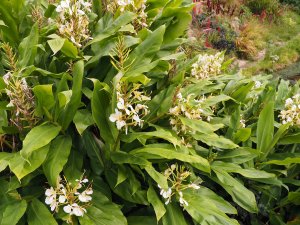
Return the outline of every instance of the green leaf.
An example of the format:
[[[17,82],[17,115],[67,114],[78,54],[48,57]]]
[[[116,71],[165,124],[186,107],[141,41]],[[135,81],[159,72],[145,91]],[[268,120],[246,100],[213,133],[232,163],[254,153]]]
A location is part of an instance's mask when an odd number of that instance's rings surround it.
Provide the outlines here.
[[[149,202],[153,207],[156,215],[157,221],[157,222],[163,217],[166,212],[166,210],[163,203],[162,203],[157,194],[153,188],[154,187],[150,186],[147,193],[147,197]]]
[[[241,87],[235,91],[231,95],[231,97],[237,101],[242,102],[244,102],[248,94],[254,85],[254,82],[252,82],[248,83],[248,84]]]
[[[59,104],[59,107],[62,108],[66,107],[66,106],[70,101],[72,94],[72,90],[66,90],[68,91],[63,91],[58,93],[57,96]]]
[[[158,21],[160,25],[164,20],[171,20],[168,27],[167,28],[164,38],[164,43],[169,43],[173,41],[177,38],[183,35],[191,21],[192,17],[190,13],[193,7],[193,3],[185,6],[181,6],[177,5],[179,1],[175,1],[173,7],[171,4],[174,2],[169,2],[169,7],[165,7],[162,13],[161,18],[160,17]],[[180,3],[182,2],[181,0]]]
[[[247,162],[255,158],[259,155],[258,151],[254,149],[243,147],[229,151],[219,152],[216,159],[218,160],[218,159],[223,161],[226,162],[231,162],[237,164],[239,164]]]
[[[168,184],[166,176],[165,176],[162,174],[156,171],[154,167],[150,165],[148,166],[146,166],[145,169],[149,175],[157,184],[161,186],[161,188],[166,189],[168,189]]]
[[[153,98],[151,100],[148,104],[150,113],[147,115],[145,120],[148,120],[154,118],[152,117],[157,117],[162,115],[168,112],[168,111],[172,106],[172,100],[174,96],[176,90],[176,86],[175,85],[171,85],[163,90]]]
[[[296,205],[300,205],[300,192],[289,192],[288,194],[288,198],[289,202],[290,202]]]
[[[207,145],[212,146],[223,149],[234,149],[238,147],[240,147],[230,140],[218,135],[214,133],[209,133],[211,134],[192,134],[192,135],[195,139],[207,144]]]
[[[9,164],[9,166],[12,171],[17,177],[20,180],[27,175],[34,171],[39,167],[40,167],[46,158],[49,150],[50,145],[46,145],[38,149],[35,149],[35,151],[31,153],[27,159],[26,160],[21,156],[20,152],[16,153],[14,153],[14,157],[10,159]]]
[[[117,181],[115,187],[116,187],[127,179],[128,177],[126,169],[124,166],[120,165],[119,167],[118,165],[118,174]]]
[[[240,166],[233,163],[227,163],[219,161],[214,161],[211,166],[212,166],[212,169],[222,170],[227,172],[230,173],[238,173],[245,177],[250,178],[255,178],[259,179],[264,178],[274,178],[276,177],[275,174],[269,173],[262,170],[257,170],[252,168],[246,169],[241,168]]]
[[[276,96],[275,107],[276,109],[280,109],[284,108],[285,103],[284,100],[285,98],[286,100],[289,93],[289,86],[290,82],[289,80],[281,79],[280,84],[278,86],[278,91],[276,92]]]
[[[2,199],[1,197],[0,208],[0,224],[3,225],[16,225],[21,218],[24,214],[26,210],[27,206],[27,204],[25,200],[18,201],[16,200],[7,202]],[[3,188],[2,185],[1,188]]]
[[[128,218],[127,216],[128,225],[157,225],[157,222],[155,217],[149,216],[129,216]]]
[[[282,125],[281,125],[275,134],[270,144],[267,146],[264,157],[265,158],[270,154],[274,147],[278,142],[280,138],[281,138],[288,129],[290,125],[291,124],[284,124]]]
[[[43,169],[46,176],[50,185],[54,187],[56,186],[58,177],[60,172],[62,171],[65,164],[67,163],[71,148],[72,144],[72,140],[70,136],[57,136],[52,142],[46,159],[44,163],[43,164]]]
[[[211,96],[206,99],[205,99],[203,103],[200,103],[204,106],[214,106],[219,103],[222,102],[227,101],[231,99],[232,99],[232,98],[226,95],[222,94],[215,96]]]
[[[38,68],[33,65],[27,66],[23,74],[24,77],[29,76],[33,73],[35,74],[38,73],[38,74],[46,77],[50,77],[62,79],[63,76],[66,76],[68,80],[70,80],[73,78],[70,75],[65,72],[59,73],[55,73],[39,68]],[[37,73],[34,73],[35,72]]]
[[[38,200],[37,199],[33,199],[30,204],[27,213],[27,221],[29,225],[42,225],[40,224],[47,225],[56,225],[58,224],[50,212],[45,205]]]
[[[35,111],[38,116],[42,116],[44,114],[44,110],[50,110],[55,104],[55,102],[52,90],[52,84],[47,84],[49,85],[36,85],[33,89],[34,94],[37,99],[37,105],[35,109],[37,111]]]
[[[87,150],[86,151],[90,159],[90,163],[93,171],[95,174],[99,175],[103,172],[104,168],[103,157],[101,154],[101,149],[103,149],[104,145],[100,140],[96,138],[94,134],[91,132],[86,131],[85,133],[84,131],[82,138],[83,144],[83,148]]]
[[[65,55],[71,58],[75,59],[78,55],[78,50],[76,46],[70,41],[69,40],[65,40],[63,47],[61,48],[61,52]]]
[[[270,221],[270,225],[286,225],[286,224],[283,220],[282,216],[280,215],[275,214],[277,213],[270,213],[269,215]]]
[[[106,87],[96,79],[92,79],[94,86],[93,95],[91,103],[92,107],[92,115],[100,131],[100,134],[107,144],[108,143],[114,144],[116,140],[116,138],[118,131],[117,131],[115,126],[109,126],[112,124],[106,119],[110,116],[107,115],[107,103],[110,101],[108,95],[106,91]]]
[[[126,74],[130,74],[139,67],[143,66],[145,64],[149,64],[149,62],[145,63],[145,59],[147,58],[152,59],[156,53],[156,52],[160,50],[162,42],[163,42],[163,38],[165,31],[165,26],[160,26],[160,27],[147,36],[148,37],[140,44],[129,54],[128,62],[130,62],[130,68]]]
[[[208,161],[200,156],[194,155],[188,155],[184,153],[178,152],[173,146],[166,144],[149,144],[144,147],[130,151],[132,152],[129,153],[146,159],[176,159],[183,162],[193,163],[193,166],[200,170],[210,173],[210,166]]]
[[[210,134],[219,129],[224,127],[224,125],[222,124],[210,124],[204,121],[200,120],[196,120],[190,119],[183,117],[179,117],[183,124],[189,127],[195,131],[205,134]]]
[[[96,28],[97,35],[94,38],[93,36],[93,40],[88,43],[88,45],[99,42],[109,37],[115,33],[122,27],[129,23],[135,18],[136,18],[136,14],[133,13],[128,11],[126,11],[123,13],[114,21],[106,27],[101,26],[104,21],[102,20],[107,19],[104,17],[99,20],[98,24]]]
[[[108,170],[105,170],[105,176],[107,181],[113,192],[120,196],[124,199],[130,202],[144,205],[148,205],[147,197],[146,195],[146,191],[142,190],[140,181],[136,178],[135,173],[128,167],[124,165],[120,165],[124,168],[122,168],[122,172],[124,175],[125,173],[127,178],[122,182],[120,183],[118,180],[118,174],[119,170],[116,166],[112,167]]]
[[[65,42],[65,39],[63,38],[55,38],[57,39],[48,40],[47,42],[49,45],[54,54],[54,55],[59,51],[61,50]]]
[[[1,172],[8,166],[9,162],[9,160],[12,156],[12,154],[10,153],[4,152],[0,152],[0,172]]]
[[[293,163],[299,164],[300,162],[300,154],[298,153],[277,153],[275,154],[274,154],[269,157],[267,162],[263,162],[263,164],[269,164],[282,165],[286,165],[295,164]]]
[[[186,221],[182,212],[182,210],[179,206],[174,204],[175,203],[171,203],[166,206],[166,210],[167,210],[165,214],[162,219],[163,223],[163,225],[173,225],[177,224],[184,225],[188,225],[188,223]]]
[[[71,58],[76,58],[78,54],[78,50],[77,49],[74,45],[73,43],[68,40],[64,38],[58,37],[54,38],[56,39],[48,40],[47,42],[52,50],[54,55],[58,52],[60,51],[65,55]]]
[[[279,144],[285,145],[294,144],[300,144],[300,133],[296,133],[294,134],[288,135],[283,137],[279,140]]]
[[[79,218],[80,224],[83,225],[117,225],[115,224],[122,225],[127,225],[127,221],[121,210],[119,206],[111,202],[105,195],[98,191],[94,191],[93,196],[92,205],[87,208],[87,212],[84,216]]]
[[[126,135],[122,135],[121,138],[122,141],[129,143],[137,139],[140,140],[144,140],[155,137],[158,138],[160,138],[168,141],[174,145],[175,146],[181,146],[181,141],[176,135],[174,132],[167,129],[162,128],[162,127],[152,125],[156,128],[156,131],[148,132],[142,132],[130,133]]]
[[[193,191],[189,190],[183,191],[183,198],[188,202],[188,206],[184,207],[187,212],[200,224],[204,224],[217,225],[221,224],[224,225],[240,225],[237,221],[228,217],[224,212],[229,211],[236,213],[235,209],[228,203],[222,199],[222,198],[205,188],[201,191],[202,187],[198,190]],[[209,194],[208,196],[205,194]],[[213,199],[210,198],[213,197]]]
[[[249,212],[253,213],[257,213],[258,210],[256,202],[255,195],[250,191],[246,188],[245,188],[243,184],[238,181],[231,176],[225,171],[221,169],[212,168],[216,175],[216,179],[212,177],[212,179],[223,187],[231,196],[234,201],[243,208]]]
[[[37,53],[37,48],[39,37],[38,31],[38,27],[37,23],[35,24],[34,24],[28,37],[24,38],[22,42],[20,43],[18,51],[19,51],[19,58],[18,65],[21,67],[25,67],[34,64],[35,57]]]
[[[122,164],[126,163],[129,164],[133,164],[142,166],[146,166],[151,165],[151,163],[143,158],[141,157],[136,156],[128,153],[119,151],[120,152],[112,152],[111,154],[111,158],[114,163],[118,164]]]
[[[242,129],[238,129],[236,133],[234,134],[233,139],[235,143],[244,142],[248,140],[250,138],[251,134],[251,128],[240,128]]]
[[[53,124],[46,123],[33,128],[27,135],[24,140],[23,143],[23,147],[21,151],[20,152],[21,156],[28,158],[34,151],[39,150],[43,147],[49,144],[59,133],[61,129],[61,127],[53,125]]]
[[[92,45],[92,49],[95,55],[87,62],[86,67],[89,67],[91,64],[96,63],[98,62],[101,57],[105,56],[109,56],[109,55],[113,56],[116,54],[112,51],[116,46],[116,45],[118,42],[119,38],[117,37],[110,37],[112,38],[107,38],[103,40],[98,43]],[[124,45],[128,48],[139,43],[141,39],[130,36],[124,36]]]
[[[7,113],[5,109],[1,110],[3,109],[0,109],[0,134],[4,133],[3,132],[2,126],[3,127],[7,127],[8,125]]]
[[[77,179],[78,179],[82,176],[83,156],[79,151],[74,149],[75,150],[71,150],[67,164],[65,165],[63,170],[64,174],[69,182],[73,183]]]
[[[80,135],[90,126],[94,124],[94,122],[91,112],[86,109],[81,109],[83,110],[78,110],[75,115],[73,121],[76,127],[76,128]]]
[[[267,103],[263,110],[262,111],[259,116],[257,128],[257,148],[260,152],[262,158],[267,153],[268,147],[271,143],[273,138],[274,130],[274,102],[272,101],[268,103]]]
[[[12,1],[1,1],[0,8],[1,20],[3,20],[6,26],[0,26],[1,33],[3,37],[3,41],[10,42],[10,44],[14,44],[19,43],[19,27],[18,25],[19,21],[14,17],[15,13],[14,11],[13,13],[13,8],[11,2]],[[24,4],[18,4],[21,6]]]
[[[6,26],[7,27],[3,20],[0,20],[0,26]]]
[[[141,84],[146,85],[152,80],[150,79],[146,76],[142,74],[138,74],[136,75],[131,75],[127,77],[123,76],[125,77],[122,77],[121,81],[125,81],[129,83],[143,83]]]
[[[60,118],[60,122],[62,125],[62,129],[65,130],[67,129],[69,125],[72,121],[80,105],[82,92],[81,90],[84,71],[84,63],[81,59],[80,61],[76,62],[73,69],[73,80],[72,91],[72,95],[68,104],[67,105]]]
[[[200,189],[196,190],[190,190],[187,192],[191,195],[193,195],[197,198],[201,197],[200,198],[203,200],[204,204],[205,202],[209,202],[213,204],[220,210],[224,213],[229,214],[237,214],[237,209],[228,202],[224,200],[221,196],[217,194],[213,191],[209,189],[204,186],[201,186]]]
[[[55,11],[56,7],[55,5],[51,4],[49,4],[48,7],[45,12],[44,15],[46,18],[50,18],[54,11]]]

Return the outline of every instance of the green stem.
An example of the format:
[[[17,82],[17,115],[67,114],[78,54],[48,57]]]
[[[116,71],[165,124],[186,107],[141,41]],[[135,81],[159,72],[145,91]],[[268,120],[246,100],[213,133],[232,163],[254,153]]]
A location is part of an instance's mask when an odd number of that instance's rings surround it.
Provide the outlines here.
[[[9,148],[13,149],[13,147],[8,141],[4,140],[3,139],[4,144],[8,146]]]
[[[116,141],[112,150],[114,151],[112,152],[115,152],[120,141],[120,133],[119,131]]]

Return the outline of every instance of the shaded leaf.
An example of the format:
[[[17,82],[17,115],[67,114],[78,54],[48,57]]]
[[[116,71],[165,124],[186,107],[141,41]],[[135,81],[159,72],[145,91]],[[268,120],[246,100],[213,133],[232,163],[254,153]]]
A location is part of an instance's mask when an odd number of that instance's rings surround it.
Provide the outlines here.
[[[82,92],[82,90],[81,92],[84,69],[84,63],[81,59],[80,61],[76,62],[73,69],[73,80],[72,91],[72,95],[69,102],[63,112],[60,118],[60,121],[62,125],[62,130],[66,130],[69,125],[72,121],[76,113],[76,112],[80,105]]]
[[[157,221],[158,221],[163,217],[166,212],[166,210],[163,203],[162,203],[157,194],[153,188],[154,187],[150,186],[147,193],[147,197],[149,202],[153,207],[156,215]]]
[[[28,158],[35,151],[49,144],[59,133],[61,129],[61,127],[52,124],[46,123],[33,128],[27,135],[25,138],[23,142],[23,147],[21,151],[20,152],[21,156]]]
[[[274,130],[274,102],[272,101],[268,103],[267,103],[263,110],[262,111],[259,116],[257,128],[257,148],[260,152],[262,158],[267,153],[268,147],[271,143],[273,138]]]
[[[10,159],[9,164],[9,166],[12,171],[17,177],[19,180],[34,171],[39,167],[40,167],[46,158],[49,150],[50,145],[49,144],[47,145],[42,147],[38,149],[31,153],[29,157],[25,159],[21,156],[20,152],[16,153],[14,153],[14,156]]]
[[[40,224],[47,225],[56,225],[58,224],[50,212],[45,205],[38,200],[37,199],[33,199],[30,204],[28,209],[27,214],[28,220],[27,220],[29,225],[42,225]]]
[[[83,110],[78,110],[75,115],[73,121],[76,127],[76,128],[80,135],[90,126],[94,124],[94,121],[91,113],[86,109],[81,109]]]
[[[130,151],[132,152],[129,153],[146,159],[176,159],[180,161],[191,163],[193,163],[193,166],[200,170],[210,173],[210,166],[207,160],[206,159],[196,155],[188,155],[184,153],[179,152],[173,147],[169,145],[165,144],[149,144],[144,147]]]
[[[72,140],[70,136],[58,136],[53,141],[50,146],[50,150],[49,151],[46,159],[44,163],[43,164],[43,169],[46,176],[50,185],[53,187],[55,187],[57,183],[57,179],[65,164],[67,163],[71,148],[72,144]]]

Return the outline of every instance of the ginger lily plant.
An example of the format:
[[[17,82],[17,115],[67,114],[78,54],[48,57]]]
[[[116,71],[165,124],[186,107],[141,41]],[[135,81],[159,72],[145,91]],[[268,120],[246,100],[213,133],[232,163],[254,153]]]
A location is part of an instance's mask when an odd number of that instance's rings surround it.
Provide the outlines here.
[[[190,22],[193,5],[190,1],[175,0],[89,1],[83,0],[45,1],[14,1],[2,0],[0,7],[0,38],[1,44],[0,83],[0,220],[1,224],[40,224],[41,218],[49,224],[83,224],[128,225],[151,224],[169,225],[224,224],[280,224],[299,219],[299,153],[298,99],[299,83],[293,84],[267,76],[249,77],[228,73],[228,62],[223,61],[224,53],[188,57],[184,51],[184,45],[191,40],[185,39],[185,32]]]

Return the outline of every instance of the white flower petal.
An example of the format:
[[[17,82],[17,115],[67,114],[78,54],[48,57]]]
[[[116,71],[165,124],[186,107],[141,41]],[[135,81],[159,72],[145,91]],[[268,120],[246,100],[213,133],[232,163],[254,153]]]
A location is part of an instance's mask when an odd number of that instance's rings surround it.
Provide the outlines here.
[[[59,196],[59,202],[61,203],[65,203],[66,199],[67,198],[63,195]]]
[[[68,214],[70,214],[72,211],[72,206],[71,205],[67,205],[63,207],[64,212]]]

